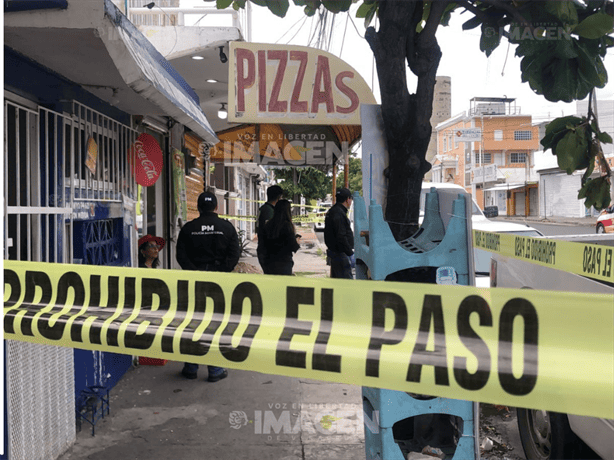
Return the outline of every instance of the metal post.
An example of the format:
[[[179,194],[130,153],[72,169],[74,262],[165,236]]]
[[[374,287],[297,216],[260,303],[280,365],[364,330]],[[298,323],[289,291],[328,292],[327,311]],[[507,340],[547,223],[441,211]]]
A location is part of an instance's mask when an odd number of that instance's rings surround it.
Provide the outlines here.
[[[336,187],[336,186],[337,166],[333,159],[332,183],[332,200],[333,204],[335,203]]]
[[[482,175],[482,180],[483,208],[481,209],[484,209],[486,205],[485,201],[484,184],[484,168],[483,164],[484,164],[483,158],[484,152],[483,143],[484,135],[483,114],[481,116],[481,123],[480,146],[480,167]]]
[[[344,186],[345,188],[349,188],[349,152],[350,151],[346,150],[345,155],[344,176],[345,174],[344,181]]]

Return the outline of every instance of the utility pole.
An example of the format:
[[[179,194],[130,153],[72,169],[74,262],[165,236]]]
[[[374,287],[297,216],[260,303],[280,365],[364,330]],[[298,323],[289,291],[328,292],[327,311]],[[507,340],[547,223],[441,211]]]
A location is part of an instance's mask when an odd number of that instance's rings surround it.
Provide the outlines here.
[[[481,209],[484,209],[486,204],[485,202],[484,181],[484,162],[483,160],[484,148],[483,149],[484,136],[483,113],[481,116],[481,120],[480,143],[480,166],[482,177],[482,193],[483,208]]]

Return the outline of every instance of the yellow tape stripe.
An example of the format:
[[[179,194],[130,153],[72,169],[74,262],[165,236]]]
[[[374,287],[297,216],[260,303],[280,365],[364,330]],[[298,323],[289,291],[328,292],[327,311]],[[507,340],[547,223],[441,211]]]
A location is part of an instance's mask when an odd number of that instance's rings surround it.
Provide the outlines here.
[[[228,197],[229,200],[232,200],[250,202],[263,204],[267,201],[260,200],[256,200],[246,199],[239,197]],[[319,205],[315,205],[299,204],[291,203],[292,208],[293,207],[301,207],[317,209],[322,208],[325,206]]]
[[[607,282],[614,282],[614,247],[565,241],[543,238],[536,238],[506,234],[486,232],[473,230],[473,243],[474,247],[517,259]]]
[[[324,217],[308,216],[293,216],[292,219],[294,222],[311,223],[320,222],[324,222]],[[220,218],[232,220],[244,221],[255,222],[256,220],[256,216],[227,215],[219,215]]]
[[[165,270],[141,269],[4,261],[4,332],[7,339],[184,361],[297,377],[390,389],[438,396],[614,419],[614,343],[612,325],[612,296],[606,295],[428,285],[421,284]]]

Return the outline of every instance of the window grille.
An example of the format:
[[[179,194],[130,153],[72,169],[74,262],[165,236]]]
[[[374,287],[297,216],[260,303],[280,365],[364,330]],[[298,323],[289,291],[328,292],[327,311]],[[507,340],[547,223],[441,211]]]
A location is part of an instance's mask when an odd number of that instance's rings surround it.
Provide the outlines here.
[[[83,264],[116,266],[123,265],[124,260],[130,260],[123,257],[123,223],[122,219],[103,219],[101,220],[88,220],[75,223],[74,239],[79,239],[82,243],[79,245],[75,244],[75,259]]]
[[[491,153],[487,153],[479,154],[481,153],[476,153],[476,164],[490,164],[492,161],[492,155]]]
[[[510,156],[510,163],[515,164],[522,164],[526,163],[526,153],[511,153]]]
[[[67,154],[67,160],[64,165],[65,176],[73,180],[67,179],[67,186],[71,188],[70,196],[73,196],[75,201],[110,201],[121,202],[123,195],[136,199],[136,184],[131,173],[128,157],[128,151],[138,136],[138,132],[88,107],[73,101],[72,106],[72,117],[67,119],[65,131],[65,147]],[[94,163],[95,167],[91,169],[87,167],[88,153],[88,142],[91,137],[95,141],[97,148],[97,157]]]
[[[65,258],[62,249],[65,238],[63,219],[71,210],[67,207],[62,193],[63,181],[61,171],[63,156],[61,145],[63,115],[45,109],[33,110],[5,100],[5,117],[4,194],[6,206],[5,212],[4,256],[8,260],[18,260],[56,262],[64,262]]]
[[[521,130],[517,131],[514,131],[514,140],[532,140],[532,131],[528,130]]]
[[[71,211],[65,205],[62,193],[63,181],[62,172],[63,152],[61,144],[63,115],[44,109],[31,109],[5,99],[4,110],[4,194],[5,200],[4,229],[4,258],[10,260],[61,262],[67,259],[63,249],[66,237],[63,220]],[[6,340],[6,389],[8,436],[8,458],[16,460],[44,459],[57,458],[75,441],[73,349]],[[44,439],[45,442],[32,442],[32,439]]]

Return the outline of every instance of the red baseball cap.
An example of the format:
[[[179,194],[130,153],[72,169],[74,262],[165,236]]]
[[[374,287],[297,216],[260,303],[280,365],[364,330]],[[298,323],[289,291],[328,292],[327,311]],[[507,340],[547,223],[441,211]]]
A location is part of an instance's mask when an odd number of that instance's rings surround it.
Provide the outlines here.
[[[159,249],[162,249],[165,245],[166,242],[163,238],[154,236],[149,234],[142,237],[138,240],[138,246],[141,247],[142,245],[152,241],[156,243],[159,247]]]

